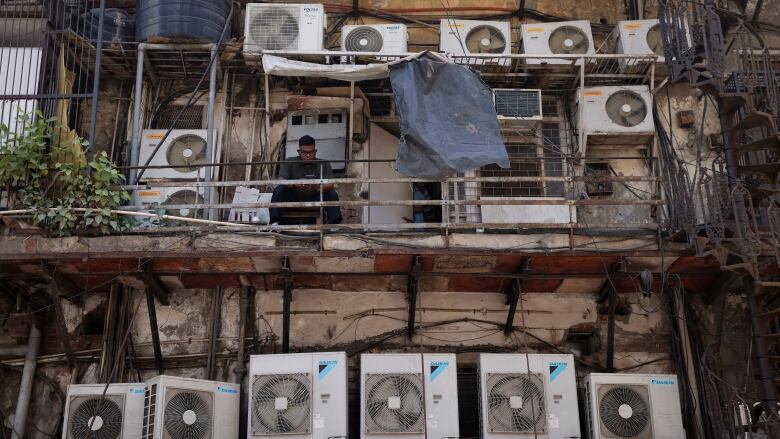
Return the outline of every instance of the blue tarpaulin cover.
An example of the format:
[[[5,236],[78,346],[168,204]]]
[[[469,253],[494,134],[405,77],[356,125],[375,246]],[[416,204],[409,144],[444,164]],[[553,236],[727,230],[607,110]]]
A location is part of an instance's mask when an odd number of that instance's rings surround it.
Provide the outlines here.
[[[410,58],[389,65],[389,76],[395,97],[396,110],[400,117],[400,142],[397,160],[398,171],[407,176],[432,179],[450,176],[475,170],[490,164],[496,164],[503,168],[509,168],[509,158],[501,133],[491,91],[474,70],[429,54]]]

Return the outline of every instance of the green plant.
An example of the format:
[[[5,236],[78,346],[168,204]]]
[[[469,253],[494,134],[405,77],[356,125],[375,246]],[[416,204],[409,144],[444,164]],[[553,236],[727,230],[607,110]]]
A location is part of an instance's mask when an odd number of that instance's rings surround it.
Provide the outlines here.
[[[124,181],[124,177],[103,151],[87,163],[80,159],[64,162],[62,158],[75,146],[84,147],[87,143],[76,137],[73,141],[80,145],[66,145],[56,144],[51,141],[58,134],[68,129],[59,125],[55,119],[46,119],[39,113],[34,120],[25,115],[20,118],[18,125],[23,127],[20,134],[11,132],[8,127],[0,125],[0,186],[5,187],[12,205],[18,200],[19,206],[33,211],[33,223],[46,227],[53,235],[61,236],[91,229],[104,234],[126,230],[133,222],[128,218],[117,215],[112,211],[130,200],[129,193],[117,187]]]

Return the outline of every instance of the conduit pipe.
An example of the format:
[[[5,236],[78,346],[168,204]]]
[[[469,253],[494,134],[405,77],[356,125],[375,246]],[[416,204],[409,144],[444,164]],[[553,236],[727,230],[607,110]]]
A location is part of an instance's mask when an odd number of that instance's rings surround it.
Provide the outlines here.
[[[31,399],[39,349],[41,340],[41,333],[36,324],[34,322],[31,326],[21,383],[16,406],[11,439],[23,439],[25,436],[25,430],[29,405]]]

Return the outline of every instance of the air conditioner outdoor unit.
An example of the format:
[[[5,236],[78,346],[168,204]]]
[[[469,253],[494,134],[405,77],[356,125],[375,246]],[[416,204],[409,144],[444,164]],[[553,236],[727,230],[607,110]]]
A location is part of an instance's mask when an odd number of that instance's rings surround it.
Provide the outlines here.
[[[150,186],[149,188],[136,190],[133,194],[134,202],[134,206],[143,207],[145,211],[174,216],[193,218],[203,218],[203,209],[190,208],[177,208],[169,209],[165,206],[202,204],[206,201],[204,195],[206,188],[184,187],[164,187]]]
[[[645,134],[653,134],[655,130],[653,115],[653,98],[648,86],[604,86],[598,87],[585,88],[582,92],[584,103],[584,109],[577,108],[576,115],[579,121],[578,126],[579,132],[584,135]]]
[[[615,49],[616,53],[621,54],[642,56],[645,55],[654,55],[658,56],[657,63],[665,63],[663,37],[661,31],[661,26],[659,20],[655,19],[648,20],[634,20],[618,22],[614,35],[615,41]],[[639,60],[620,60],[620,65],[622,72],[641,63]]]
[[[159,376],[146,381],[144,413],[143,411],[143,439],[188,439],[197,437],[203,439],[238,439],[240,386],[236,384],[167,376]]]
[[[499,119],[510,120],[523,120],[538,121],[542,120],[542,95],[541,90],[523,89],[493,89],[494,102],[496,107],[496,111]]]
[[[576,21],[525,24],[521,25],[523,53],[531,55],[586,55],[595,53],[595,49],[590,22],[586,20]],[[527,64],[572,64],[575,60],[569,59],[543,58],[527,58],[523,61]],[[579,65],[581,61],[576,61],[575,65]]]
[[[372,52],[394,54],[399,55],[407,52],[408,33],[406,25],[402,24],[380,24],[376,25],[346,25],[341,28],[341,47],[342,51],[356,52]]]
[[[142,438],[142,425],[144,405],[144,383],[134,384],[110,384],[106,390],[106,384],[76,385],[68,385],[68,393],[64,410],[64,417],[62,439],[110,438],[137,439]]]
[[[251,356],[250,361],[250,389],[248,427],[249,437],[268,437],[312,439],[345,438],[348,434],[347,411],[347,375],[348,367],[346,354],[342,352],[335,353],[310,353]]]
[[[157,146],[168,130],[145,130],[142,134],[141,150],[139,156],[139,164],[143,166],[151,156],[150,166],[178,166],[174,168],[147,169],[142,176],[142,181],[163,180],[193,180],[202,179],[205,174],[204,164],[210,163],[207,153],[207,130],[172,130],[161,147],[153,154]]]
[[[292,111],[288,113],[288,125],[286,149],[286,157],[289,158],[298,156],[299,139],[305,135],[309,135],[316,140],[317,158],[323,160],[343,160],[347,158],[348,132],[347,128],[348,118],[347,110],[340,109],[320,110]],[[346,167],[345,162],[331,162],[331,166],[334,171],[343,171]],[[319,178],[319,175],[313,177]]]
[[[576,379],[574,359],[572,355],[526,354],[480,354],[479,369],[481,421],[481,434],[483,439],[509,438],[524,439],[565,439],[581,437],[578,410]]]
[[[490,64],[509,65],[511,60],[507,58],[501,58],[497,56],[511,54],[511,29],[510,22],[449,19],[442,19],[440,25],[440,51],[455,58],[456,62],[461,62],[467,64]],[[496,55],[495,59],[481,55]]]
[[[686,437],[683,425],[678,390],[677,377],[672,375],[613,374],[590,374],[584,379],[585,393],[585,410],[588,415],[588,425],[591,439],[651,439],[682,438]]]
[[[244,51],[244,58],[258,60],[263,50],[298,51],[304,52],[323,51],[324,29],[326,25],[326,18],[323,4],[280,4],[248,3],[246,11]]]
[[[434,439],[460,437],[458,421],[457,374],[456,359],[454,354],[363,354],[361,358],[361,435],[379,439],[391,438]]]

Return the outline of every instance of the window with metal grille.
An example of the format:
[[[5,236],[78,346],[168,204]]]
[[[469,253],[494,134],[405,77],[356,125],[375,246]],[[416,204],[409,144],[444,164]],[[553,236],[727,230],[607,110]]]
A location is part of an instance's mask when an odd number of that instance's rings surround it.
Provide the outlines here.
[[[204,106],[193,105],[186,109],[173,128],[174,129],[204,129],[203,122]],[[159,112],[153,123],[152,129],[170,129],[176,117],[184,106],[182,105],[170,105]]]
[[[481,177],[540,177],[542,173],[542,162],[539,158],[537,145],[515,144],[506,144],[507,149],[510,159],[510,169],[503,169],[495,165],[490,165],[483,168],[481,172]],[[482,196],[487,197],[536,197],[543,196],[543,186],[541,182],[523,181],[519,182],[482,182]]]
[[[494,98],[497,114],[502,117],[513,118],[520,118],[524,119],[539,118],[542,116],[540,97],[540,90],[508,89],[494,89]]]
[[[544,96],[542,100],[544,115],[543,121],[535,130],[533,135],[524,142],[507,141],[506,145],[510,160],[510,169],[502,169],[496,165],[486,166],[479,171],[481,177],[561,177],[565,175],[564,163],[565,155],[564,151],[568,149],[566,131],[566,124],[560,116],[561,112],[560,98],[556,96]],[[482,182],[480,196],[487,197],[565,197],[564,182],[543,180],[541,178],[537,181]],[[512,138],[511,133],[508,138]]]

